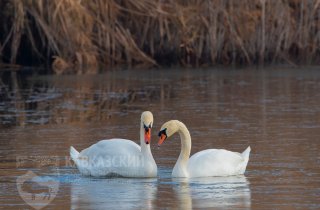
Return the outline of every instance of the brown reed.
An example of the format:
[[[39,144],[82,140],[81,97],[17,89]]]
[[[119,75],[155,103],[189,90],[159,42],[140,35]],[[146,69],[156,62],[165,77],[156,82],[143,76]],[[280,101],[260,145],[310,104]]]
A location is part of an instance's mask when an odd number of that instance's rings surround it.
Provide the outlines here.
[[[99,67],[134,66],[148,67],[162,65],[177,65],[192,66],[222,64],[288,63],[293,64],[320,64],[320,0],[224,0],[128,0],[124,1],[118,0],[24,0],[2,0],[0,6],[4,9],[0,11],[0,59],[4,62],[16,64],[20,58],[27,54],[41,58],[41,62],[50,61],[56,73],[62,73],[69,71],[95,73]]]

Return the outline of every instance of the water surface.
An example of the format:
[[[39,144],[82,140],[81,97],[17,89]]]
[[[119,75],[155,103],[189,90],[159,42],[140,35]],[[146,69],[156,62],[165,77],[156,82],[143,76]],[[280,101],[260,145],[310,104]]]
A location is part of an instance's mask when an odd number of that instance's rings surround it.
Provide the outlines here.
[[[320,158],[319,154],[320,118],[320,71],[310,68],[292,69],[283,68],[263,69],[219,70],[210,69],[184,70],[119,71],[96,75],[86,75],[44,76],[27,73],[0,72],[0,209],[32,209],[27,203],[29,194],[21,195],[19,181],[30,171],[37,175],[31,180],[44,185],[49,182],[57,183],[57,193],[48,204],[43,204],[48,209],[112,209],[116,208],[135,209],[178,208],[182,209],[199,208],[228,209],[320,209]],[[83,149],[100,140],[115,137],[131,139],[138,143],[140,113],[145,110],[152,111],[155,119],[152,140],[152,151],[158,166],[158,178],[148,179],[102,178],[85,177],[80,175],[69,158],[68,150],[71,144],[79,150]],[[170,175],[180,150],[180,143],[178,135],[171,138],[159,149],[155,146],[157,141],[157,131],[164,122],[171,119],[177,119],[184,122],[189,129],[192,139],[192,153],[210,148],[223,148],[234,151],[241,152],[250,145],[252,150],[247,170],[244,176],[189,179],[172,179]],[[39,198],[46,196],[44,187],[43,192],[39,193]],[[36,208],[44,207],[36,204]]]

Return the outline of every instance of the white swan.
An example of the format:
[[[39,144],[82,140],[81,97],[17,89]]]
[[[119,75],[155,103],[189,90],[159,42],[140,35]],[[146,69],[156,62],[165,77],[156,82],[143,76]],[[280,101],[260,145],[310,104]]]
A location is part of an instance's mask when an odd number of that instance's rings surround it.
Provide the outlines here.
[[[80,153],[71,146],[70,149],[70,155],[79,170],[83,175],[98,176],[112,176],[135,177],[157,177],[157,166],[152,155],[150,148],[151,130],[153,123],[153,117],[152,112],[146,111],[141,114],[140,141],[140,146],[132,141],[124,139],[118,139],[102,140],[83,150]]]
[[[172,177],[197,177],[220,176],[228,176],[235,175],[244,174],[249,159],[250,149],[250,145],[242,154],[221,149],[209,149],[201,151],[195,154],[189,159],[191,148],[191,139],[190,134],[186,126],[181,122],[177,120],[172,120],[163,124],[159,133],[159,141],[158,146],[160,146],[166,138],[172,135],[177,132],[180,134],[181,142],[181,151],[178,159],[173,169],[172,173]]]

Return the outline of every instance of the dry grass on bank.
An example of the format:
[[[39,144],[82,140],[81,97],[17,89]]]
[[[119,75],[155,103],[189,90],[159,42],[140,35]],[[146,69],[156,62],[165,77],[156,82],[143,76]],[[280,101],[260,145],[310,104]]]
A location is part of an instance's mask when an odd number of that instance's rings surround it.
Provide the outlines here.
[[[199,0],[125,0],[54,0],[15,0],[7,1],[3,0],[0,4],[3,9],[0,13],[0,28],[4,32],[0,38],[0,58],[9,62],[15,64],[18,57],[26,53],[38,56],[47,61],[53,59],[52,65],[57,73],[62,73],[68,70],[96,72],[99,65],[113,67],[121,65],[146,67],[169,64],[192,65],[196,66],[207,64],[244,64],[280,62],[312,64],[320,64],[320,0],[245,0],[241,1],[233,0],[213,0],[209,1]],[[28,42],[23,46],[22,42]]]

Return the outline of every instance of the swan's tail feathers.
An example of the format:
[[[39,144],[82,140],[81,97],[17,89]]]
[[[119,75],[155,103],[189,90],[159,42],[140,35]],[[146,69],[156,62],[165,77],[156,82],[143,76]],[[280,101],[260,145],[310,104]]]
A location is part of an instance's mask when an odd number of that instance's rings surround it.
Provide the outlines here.
[[[248,159],[249,159],[250,151],[251,151],[251,147],[249,145],[248,147],[242,154],[243,158]]]
[[[243,159],[244,157],[244,161],[242,167],[241,173],[243,174],[245,171],[249,160],[250,150],[251,152],[251,148],[250,145],[242,154]]]
[[[75,163],[79,155],[79,153],[72,145],[70,148],[70,154],[71,158]]]

